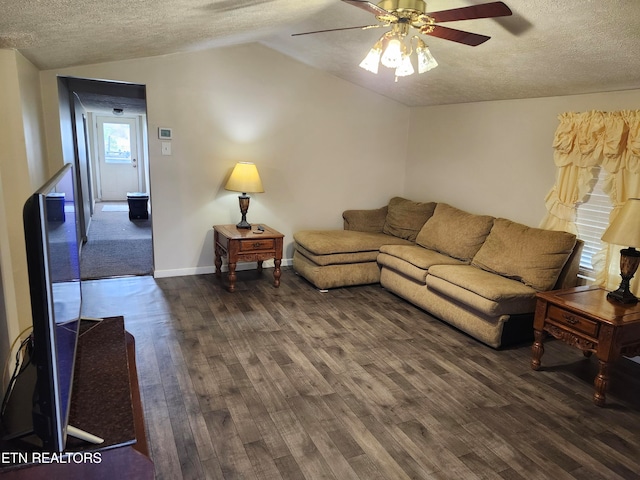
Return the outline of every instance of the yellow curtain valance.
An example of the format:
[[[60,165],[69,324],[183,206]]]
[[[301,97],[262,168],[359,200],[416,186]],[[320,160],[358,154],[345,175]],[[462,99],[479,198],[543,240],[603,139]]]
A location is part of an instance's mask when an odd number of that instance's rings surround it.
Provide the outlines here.
[[[640,111],[627,111],[609,112],[594,111],[577,113],[569,111],[558,116],[560,123],[556,131],[553,143],[555,164],[560,167],[572,164],[579,167],[590,168],[600,165],[611,174],[617,172],[621,167],[633,172],[640,172]]]

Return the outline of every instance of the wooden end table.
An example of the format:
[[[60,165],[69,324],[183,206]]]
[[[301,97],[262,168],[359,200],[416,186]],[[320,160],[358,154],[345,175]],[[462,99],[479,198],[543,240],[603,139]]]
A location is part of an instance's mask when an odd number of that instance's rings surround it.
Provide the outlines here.
[[[531,368],[539,370],[544,349],[543,343],[547,333],[569,345],[579,348],[587,356],[595,353],[599,361],[599,371],[594,382],[595,390],[593,401],[598,406],[604,406],[606,399],[605,395],[609,383],[611,365],[621,356],[631,357],[640,355],[640,304],[630,305],[619,304],[606,298],[607,290],[591,286],[583,286],[569,289],[538,293],[534,324],[534,342],[532,348]]]
[[[284,235],[265,225],[262,225],[263,231],[258,230],[258,225],[253,225],[251,229],[239,229],[234,225],[214,225],[214,244],[216,276],[221,277],[222,256],[228,256],[228,292],[235,292],[236,272],[236,266],[238,262],[257,262],[258,272],[262,272],[262,265],[264,260],[274,259],[274,285],[277,289],[280,284],[281,270],[280,266],[283,253],[283,241]]]

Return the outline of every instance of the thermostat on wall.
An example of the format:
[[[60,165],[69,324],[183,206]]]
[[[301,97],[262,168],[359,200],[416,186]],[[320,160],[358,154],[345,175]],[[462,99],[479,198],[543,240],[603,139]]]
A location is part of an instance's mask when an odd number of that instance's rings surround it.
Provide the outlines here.
[[[172,130],[171,128],[167,128],[159,127],[158,130],[158,138],[161,139],[172,139]]]

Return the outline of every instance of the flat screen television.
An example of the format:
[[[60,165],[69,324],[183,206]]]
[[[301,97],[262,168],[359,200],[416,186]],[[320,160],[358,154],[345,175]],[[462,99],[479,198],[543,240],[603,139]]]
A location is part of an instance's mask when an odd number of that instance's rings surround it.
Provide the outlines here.
[[[17,406],[10,414],[14,417],[8,421],[16,426],[11,436],[19,438],[33,437],[37,446],[52,453],[65,450],[75,357],[82,302],[80,274],[80,248],[74,174],[72,166],[67,164],[29,198],[24,205],[23,216],[33,325],[30,369],[16,379],[15,387],[11,393],[11,402]]]
[[[36,368],[36,380],[32,411],[33,431],[41,440],[45,450],[61,452],[65,448],[76,349],[81,311],[80,253],[79,230],[76,200],[74,170],[68,163],[27,200],[24,207],[24,223],[33,324],[33,354],[32,361]]]

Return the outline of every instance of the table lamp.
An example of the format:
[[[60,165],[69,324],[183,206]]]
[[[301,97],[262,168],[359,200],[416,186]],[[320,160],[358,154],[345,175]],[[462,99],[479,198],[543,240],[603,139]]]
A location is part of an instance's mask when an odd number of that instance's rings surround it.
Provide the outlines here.
[[[638,298],[633,295],[630,290],[630,281],[633,277],[640,263],[640,252],[634,248],[640,246],[640,198],[629,198],[616,218],[609,226],[603,235],[602,240],[608,243],[619,245],[627,245],[630,247],[620,250],[620,265],[622,281],[620,285],[616,291],[608,293],[607,298],[624,304],[633,304],[638,302]]]
[[[235,166],[225,186],[226,190],[239,192],[243,193],[239,197],[239,204],[242,216],[241,222],[235,226],[241,229],[250,229],[251,225],[246,221],[246,216],[249,206],[250,198],[246,193],[259,193],[264,192],[263,186],[256,165],[250,162],[238,162]]]

